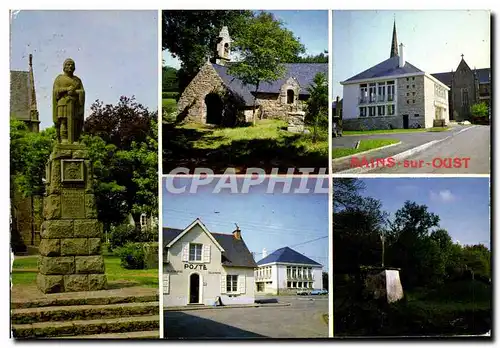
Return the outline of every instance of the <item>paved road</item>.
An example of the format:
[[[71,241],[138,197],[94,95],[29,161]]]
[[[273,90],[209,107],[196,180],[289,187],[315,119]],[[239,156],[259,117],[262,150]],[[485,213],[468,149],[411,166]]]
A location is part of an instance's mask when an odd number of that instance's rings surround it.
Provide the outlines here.
[[[283,307],[235,308],[231,309],[211,309],[173,312],[165,311],[164,316],[165,337],[170,338],[289,338],[328,338],[328,327],[321,315],[328,313],[328,297],[300,297],[284,296],[279,298],[279,302],[290,302],[291,306]]]
[[[401,165],[393,168],[382,168],[368,172],[373,174],[382,173],[421,173],[444,174],[490,174],[490,126],[476,126],[459,133],[456,133],[447,139],[413,156],[408,157],[406,160],[415,166],[414,168],[405,168]]]
[[[445,132],[403,133],[397,134],[354,136],[334,138],[334,143],[338,139],[337,145],[350,146],[358,140],[376,138],[392,138],[401,140],[401,144],[362,155],[356,158],[365,157],[369,159],[380,159],[390,157],[434,140],[445,140],[408,159],[416,161],[411,164],[418,163],[419,167],[404,167],[405,162],[400,162],[398,166],[390,168],[378,168],[365,173],[375,174],[382,173],[396,174],[401,173],[433,173],[456,174],[466,173],[489,174],[490,126],[463,126],[457,125]],[[467,168],[465,168],[465,162],[461,163],[461,168],[436,168],[432,166],[433,160],[437,166],[440,159],[451,158],[466,158],[470,157]],[[351,158],[341,161],[334,161],[332,165],[334,173],[349,169],[351,169]]]

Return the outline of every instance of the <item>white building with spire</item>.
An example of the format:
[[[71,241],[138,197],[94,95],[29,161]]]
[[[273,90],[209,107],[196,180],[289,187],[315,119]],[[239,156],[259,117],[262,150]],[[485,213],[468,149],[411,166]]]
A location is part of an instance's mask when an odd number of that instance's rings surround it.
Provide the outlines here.
[[[419,69],[408,61],[408,53],[405,46],[397,41],[396,23],[394,22],[390,54],[389,58],[361,72],[342,82],[343,88],[343,130],[359,130],[405,128],[428,128],[447,125],[449,121],[449,114],[448,95],[449,87],[430,74]]]

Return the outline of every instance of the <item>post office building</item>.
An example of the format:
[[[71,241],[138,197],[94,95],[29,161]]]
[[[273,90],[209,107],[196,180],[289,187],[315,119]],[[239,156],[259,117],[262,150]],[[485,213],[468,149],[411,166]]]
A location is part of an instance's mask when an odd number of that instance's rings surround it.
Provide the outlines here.
[[[212,305],[220,301],[224,305],[254,303],[254,270],[257,266],[242,237],[239,227],[232,234],[212,233],[207,228],[200,220],[196,220],[184,229],[163,228],[163,295],[165,307],[196,304],[201,305]]]

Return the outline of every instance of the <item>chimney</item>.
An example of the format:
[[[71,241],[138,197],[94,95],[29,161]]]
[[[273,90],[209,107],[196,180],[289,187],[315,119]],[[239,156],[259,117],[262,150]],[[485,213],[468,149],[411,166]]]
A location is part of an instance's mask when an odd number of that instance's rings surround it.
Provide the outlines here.
[[[399,46],[399,67],[403,68],[405,64],[404,53],[403,49],[404,47],[403,43],[402,42]]]
[[[241,231],[238,226],[237,224],[236,226],[236,230],[232,231],[234,232],[232,233],[234,238],[238,240],[241,240]]]

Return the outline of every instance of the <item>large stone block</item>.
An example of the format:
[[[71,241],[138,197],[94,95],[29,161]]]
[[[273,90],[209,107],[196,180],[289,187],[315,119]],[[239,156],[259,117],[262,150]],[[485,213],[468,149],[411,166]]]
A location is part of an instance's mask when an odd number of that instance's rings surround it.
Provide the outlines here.
[[[39,251],[40,255],[44,256],[48,256],[52,257],[61,255],[61,250],[60,239],[42,239],[39,245]]]
[[[102,234],[102,224],[96,219],[86,219],[82,220],[74,220],[74,237],[89,238],[100,238]]]
[[[39,256],[39,262],[38,266],[39,268],[39,272],[46,275],[64,275],[71,274],[75,273],[75,262],[74,257],[55,257]]]
[[[91,255],[100,254],[101,246],[101,239],[99,238],[88,238],[88,255]]]
[[[88,275],[84,275],[78,274],[80,275],[70,275],[64,276],[64,287],[65,291],[87,291],[89,290],[88,281]]]
[[[75,256],[76,274],[100,273],[104,273],[104,260],[102,255],[96,255],[94,256]]]
[[[44,215],[45,219],[49,220],[54,219],[60,219],[61,217],[61,200],[60,196],[52,194],[44,198]]]
[[[68,255],[88,255],[89,251],[88,238],[70,238],[68,239],[61,239],[61,255],[65,256]]]
[[[89,219],[93,219],[97,218],[97,208],[94,194],[85,194],[85,218]]]
[[[39,273],[37,276],[37,286],[40,291],[44,293],[55,293],[64,291],[64,283],[62,275],[45,275]]]
[[[72,158],[75,159],[85,159],[89,157],[88,150],[84,149],[80,150],[74,150],[72,154]]]
[[[107,282],[106,280],[106,276],[103,274],[89,274],[88,277],[88,290],[91,291],[101,290],[106,289]]]
[[[48,220],[43,223],[43,225],[41,233],[41,237],[45,239],[62,238],[67,238],[73,237],[73,225],[72,221],[68,220]]]

